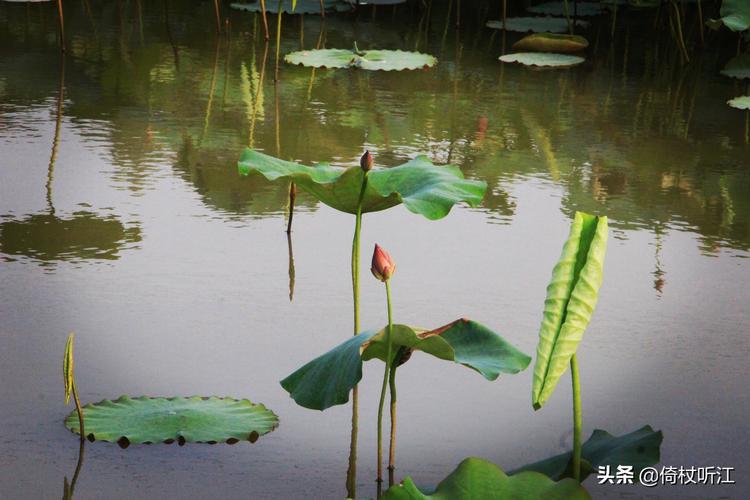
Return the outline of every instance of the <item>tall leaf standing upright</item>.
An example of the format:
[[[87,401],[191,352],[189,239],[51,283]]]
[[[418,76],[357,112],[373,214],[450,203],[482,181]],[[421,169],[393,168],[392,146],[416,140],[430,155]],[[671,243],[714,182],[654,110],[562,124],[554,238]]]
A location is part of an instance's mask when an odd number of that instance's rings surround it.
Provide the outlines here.
[[[63,364],[63,373],[65,392],[66,406],[70,401],[70,396],[72,393],[79,421],[81,439],[85,437],[83,410],[80,403],[75,383],[74,372],[74,360],[73,351],[74,333],[70,333],[66,342]]]
[[[546,403],[569,364],[571,368],[573,391],[574,434],[573,471],[575,479],[580,480],[581,442],[581,429],[582,425],[580,389],[576,351],[596,306],[603,275],[603,267],[606,250],[608,230],[607,218],[576,212],[569,236],[563,248],[562,255],[553,270],[547,293],[537,349],[537,357],[533,375],[532,402],[534,409],[539,409]]]

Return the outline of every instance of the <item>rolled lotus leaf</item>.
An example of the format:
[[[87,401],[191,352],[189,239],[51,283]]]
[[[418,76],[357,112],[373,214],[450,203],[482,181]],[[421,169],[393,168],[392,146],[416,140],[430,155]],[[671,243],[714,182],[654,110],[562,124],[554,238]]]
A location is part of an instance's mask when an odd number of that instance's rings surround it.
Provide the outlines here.
[[[472,457],[463,460],[456,469],[439,484],[433,493],[427,495],[418,489],[411,477],[405,478],[402,484],[392,486],[383,496],[383,500],[507,500],[590,500],[590,496],[583,486],[573,479],[567,479],[557,482],[542,474],[535,472],[524,472],[509,476],[493,463],[479,458]]]
[[[69,404],[71,394],[74,382],[74,363],[73,350],[74,334],[70,333],[66,342],[64,354],[63,367],[63,371],[65,394],[65,399],[66,405]]]
[[[518,63],[526,66],[543,67],[564,68],[583,63],[585,59],[581,57],[565,54],[534,52],[518,52],[520,53],[507,54],[499,57],[499,60],[505,63]]]
[[[587,1],[582,1],[574,3],[569,1],[568,10],[568,15],[572,18],[574,14],[581,17],[597,16],[601,14],[604,9],[603,3]],[[531,13],[555,16],[566,16],[564,2],[554,1],[552,2],[547,2],[533,6],[526,10]]]
[[[393,355],[401,348],[421,351],[441,359],[464,365],[478,372],[487,380],[496,380],[501,373],[513,374],[524,370],[530,362],[530,357],[519,351],[490,329],[474,321],[461,319],[434,330],[429,331],[399,324],[393,325],[392,335]],[[385,361],[387,327],[377,332],[364,332],[351,338],[303,366],[281,381],[281,385],[299,405],[311,409],[324,410],[332,406],[347,403],[350,390],[362,379],[362,362],[375,358]]]
[[[750,53],[743,53],[731,59],[721,72],[722,75],[739,79],[746,79],[750,78]]]
[[[435,166],[426,156],[419,156],[402,165],[388,168],[375,168],[368,173],[368,182],[362,203],[362,213],[384,210],[403,203],[408,210],[432,220],[439,219],[447,215],[454,204],[464,202],[476,207],[484,196],[487,184],[482,181],[464,179],[462,172],[455,166]],[[318,200],[335,209],[352,214],[356,213],[362,182],[363,170],[358,166],[346,168],[333,166],[323,163],[311,167],[283,160],[246,148],[238,164],[240,173],[246,175],[253,172],[259,173],[269,180],[291,180]]]
[[[570,35],[547,33],[530,34],[513,44],[512,49],[518,52],[568,53],[573,53],[581,51],[588,47],[589,43],[584,37],[576,35]]]
[[[582,462],[588,465],[581,475],[581,482],[585,479],[600,466],[611,466],[615,468],[619,465],[629,465],[633,467],[634,478],[637,482],[641,470],[659,463],[660,459],[660,446],[663,440],[663,435],[661,431],[654,431],[652,427],[647,425],[633,432],[620,436],[615,436],[601,429],[596,429],[582,447]],[[556,481],[568,477],[573,477],[572,468],[572,450],[519,468],[508,473],[512,475],[526,471],[534,471],[542,473]]]
[[[317,68],[349,69],[359,69],[377,71],[392,71],[413,70],[432,67],[437,63],[437,59],[430,55],[422,53],[397,50],[373,50],[359,51],[343,49],[318,49],[293,52],[286,55],[284,59],[287,63],[291,64]]]
[[[543,33],[541,32],[560,33],[565,33],[568,29],[568,24],[566,18],[540,16],[538,17],[512,17],[506,18],[504,30],[523,33],[528,32]],[[486,27],[503,30],[503,20],[491,20],[486,23]],[[575,26],[583,28],[588,27],[589,23],[582,20],[576,20]]]
[[[547,289],[547,293],[537,349],[537,356],[534,372],[532,394],[532,402],[535,409],[540,409],[551,395],[560,378],[567,368],[571,358],[575,353],[598,301],[598,292],[602,282],[604,259],[606,251],[608,231],[607,218],[576,212],[569,236],[563,248],[562,254],[552,273],[552,277]]]
[[[122,396],[116,400],[105,400],[84,406],[86,437],[91,441],[117,442],[122,448],[132,444],[170,443],[177,441],[180,445],[191,442],[212,444],[222,442],[233,444],[239,441],[255,442],[259,436],[269,433],[278,426],[278,417],[263,405],[253,403],[246,399],[211,397],[136,397]],[[66,417],[65,426],[74,433],[80,433],[79,422],[74,410]]]
[[[737,97],[726,102],[728,105],[734,108],[742,110],[750,110],[750,96],[740,96],[742,97]]]

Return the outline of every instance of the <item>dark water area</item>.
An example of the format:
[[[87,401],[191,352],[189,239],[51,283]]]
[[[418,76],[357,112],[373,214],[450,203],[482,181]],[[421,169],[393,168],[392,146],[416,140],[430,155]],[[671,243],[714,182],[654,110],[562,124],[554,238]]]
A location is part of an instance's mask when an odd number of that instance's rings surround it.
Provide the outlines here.
[[[585,438],[597,427],[620,435],[648,424],[663,431],[662,466],[735,466],[736,485],[643,488],[587,484],[594,498],[748,498],[748,359],[750,352],[750,152],[747,113],[730,108],[725,101],[748,92],[745,84],[718,74],[736,50],[736,39],[721,33],[708,34],[706,51],[694,47],[690,64],[683,66],[670,33],[654,26],[654,14],[623,10],[612,35],[609,15],[599,17],[583,33],[590,41],[584,65],[561,71],[535,71],[496,60],[520,35],[484,28],[484,20],[497,18],[497,2],[464,7],[459,32],[447,20],[447,5],[435,5],[427,16],[416,4],[360,9],[358,13],[283,18],[282,54],[303,48],[384,48],[426,51],[440,60],[436,68],[396,73],[281,67],[274,83],[275,42],[263,43],[261,18],[222,6],[230,34],[217,36],[212,2],[124,1],[66,2],[67,55],[60,57],[54,3],[0,3],[0,422],[0,499],[57,498],[76,467],[79,441],[61,423],[71,408],[64,405],[61,363],[67,333],[76,331],[76,379],[84,403],[127,395],[230,395],[264,403],[281,417],[279,428],[253,444],[120,447],[102,442],[88,444],[75,498],[342,498],[347,463],[350,408],[342,405],[320,413],[297,407],[277,381],[351,334],[350,246],[354,219],[299,193],[291,241],[286,236],[287,189],[254,176],[239,177],[236,161],[246,145],[289,160],[354,165],[367,148],[380,166],[395,166],[419,154],[460,167],[466,176],[489,183],[487,197],[479,208],[455,207],[447,218],[431,222],[400,207],[364,216],[361,321],[366,329],[384,325],[385,297],[367,270],[372,244],[382,243],[399,263],[393,284],[396,322],[434,327],[465,315],[492,327],[524,352],[534,353],[547,283],[575,210],[610,216],[611,237],[599,305],[579,350]],[[531,370],[490,383],[469,370],[417,354],[400,371],[398,477],[410,475],[421,485],[436,484],[466,456],[481,456],[509,469],[568,449],[572,443],[568,375],[543,410],[534,412],[530,403]],[[368,362],[361,385],[359,495],[374,497],[375,423],[381,366]],[[696,43],[693,11],[688,7],[686,30],[693,47]]]

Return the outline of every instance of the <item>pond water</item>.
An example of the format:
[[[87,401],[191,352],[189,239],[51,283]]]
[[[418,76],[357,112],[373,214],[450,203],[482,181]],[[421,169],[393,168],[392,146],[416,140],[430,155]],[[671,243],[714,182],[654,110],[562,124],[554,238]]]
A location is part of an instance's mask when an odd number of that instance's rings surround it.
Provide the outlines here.
[[[277,381],[351,334],[349,258],[353,219],[299,194],[290,243],[285,234],[286,186],[238,176],[236,162],[245,145],[293,160],[351,165],[369,148],[380,166],[396,165],[420,153],[490,184],[481,208],[456,207],[447,218],[433,223],[402,208],[366,215],[363,227],[362,324],[369,328],[385,324],[384,290],[367,272],[371,245],[381,243],[399,263],[393,283],[396,321],[434,327],[464,315],[491,326],[526,353],[534,353],[547,282],[576,209],[610,216],[611,237],[599,307],[580,348],[585,437],[598,427],[619,435],[648,424],[663,431],[662,465],[735,467],[736,485],[653,489],[589,485],[595,497],[747,498],[750,328],[750,156],[744,114],[724,104],[747,89],[718,73],[735,49],[716,34],[713,47],[682,68],[669,33],[654,33],[651,17],[623,16],[611,39],[607,17],[585,32],[591,41],[586,64],[568,71],[535,71],[499,64],[503,35],[481,27],[490,6],[464,11],[461,32],[446,26],[446,7],[435,7],[422,22],[417,7],[365,9],[356,16],[329,16],[323,30],[317,17],[284,17],[283,52],[318,46],[415,49],[435,54],[441,62],[432,70],[392,73],[282,67],[274,84],[274,43],[264,46],[257,17],[227,9],[231,36],[216,37],[212,2],[73,2],[66,7],[67,57],[58,54],[54,5],[0,3],[0,448],[0,498],[55,498],[77,465],[78,441],[61,424],[66,413],[60,367],[67,332],[76,331],[76,378],[83,402],[129,395],[229,395],[263,402],[280,416],[280,427],[254,444],[120,447],[100,442],[88,444],[75,498],[343,498],[351,411],[347,405],[316,413],[296,406]],[[490,383],[463,367],[416,355],[400,371],[398,476],[412,475],[419,484],[435,484],[467,456],[482,456],[508,469],[568,449],[572,440],[568,375],[544,409],[534,413],[530,402],[531,370]],[[359,495],[374,496],[375,417],[381,367],[371,363],[361,384]]]

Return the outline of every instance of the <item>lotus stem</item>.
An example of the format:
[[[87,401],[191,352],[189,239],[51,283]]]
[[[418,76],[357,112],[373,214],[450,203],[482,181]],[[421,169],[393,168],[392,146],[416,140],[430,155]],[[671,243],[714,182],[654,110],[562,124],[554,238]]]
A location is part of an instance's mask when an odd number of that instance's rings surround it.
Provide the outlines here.
[[[389,463],[388,467],[389,479],[389,487],[394,485],[395,481],[395,457],[396,435],[396,419],[397,393],[395,380],[398,363],[397,361],[392,364],[390,369],[389,378],[390,402],[390,418],[391,422],[389,448]],[[396,357],[396,358],[400,358],[401,350],[400,350]]]
[[[702,9],[701,0],[698,0],[697,4],[698,20],[698,26],[701,43],[701,45],[705,45],[704,30],[703,12]]]
[[[286,231],[287,235],[291,233],[294,211],[296,196],[297,191],[295,181],[291,181],[289,187],[289,209],[288,222]]]
[[[263,21],[264,29],[264,40],[268,41],[270,39],[268,23],[267,17],[266,2],[265,0],[260,0],[262,17]]]
[[[277,21],[276,38],[275,70],[275,74],[274,81],[279,82],[279,70],[280,48],[281,34],[283,13],[281,8],[282,6],[282,0],[279,0],[278,5]]]
[[[66,50],[65,38],[64,27],[64,18],[63,11],[62,0],[57,0],[58,14],[59,27],[60,37],[60,49],[63,54]]]
[[[377,478],[378,490],[380,490],[383,482],[382,465],[382,421],[385,396],[392,364],[392,330],[393,326],[392,319],[392,310],[390,284],[390,280],[386,278],[385,282],[388,314],[388,324],[386,340],[387,347],[386,352],[385,368],[381,390],[378,410],[377,437]]]
[[[581,482],[581,469],[582,439],[581,441],[582,427],[581,400],[580,393],[580,381],[576,354],[573,354],[570,361],[572,384],[573,404],[573,474],[576,481]]]
[[[503,0],[502,3],[502,26],[504,32],[506,28],[507,10],[507,0]]]
[[[563,0],[563,5],[564,13],[568,26],[568,30],[571,35],[573,34],[573,26],[571,23],[571,21],[569,13],[569,9],[568,0]]]
[[[320,0],[320,10],[322,19],[325,19],[325,11],[324,0]]]
[[[291,303],[294,297],[295,275],[295,270],[292,241],[291,234],[287,232],[288,252],[288,266],[289,288],[289,299]]]
[[[676,27],[676,32],[680,49],[685,63],[689,63],[690,61],[684,39],[682,26],[681,17],[679,10],[674,0],[670,0],[670,3],[673,9],[674,16]]]
[[[364,174],[358,202],[354,234],[352,243],[351,266],[353,301],[354,335],[358,335],[360,330],[359,313],[359,269],[360,241],[362,218],[362,203],[367,185],[367,173]],[[352,425],[350,443],[350,451],[346,485],[348,498],[356,498],[356,470],[358,427],[358,386],[355,386],[352,391]]]
[[[216,24],[217,33],[220,33],[221,31],[220,13],[219,0],[214,0],[216,22]]]
[[[75,381],[74,379],[71,387],[77,414],[78,416],[80,432],[81,440],[85,439],[84,422],[84,416],[83,409],[80,402]]]

